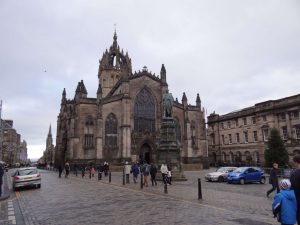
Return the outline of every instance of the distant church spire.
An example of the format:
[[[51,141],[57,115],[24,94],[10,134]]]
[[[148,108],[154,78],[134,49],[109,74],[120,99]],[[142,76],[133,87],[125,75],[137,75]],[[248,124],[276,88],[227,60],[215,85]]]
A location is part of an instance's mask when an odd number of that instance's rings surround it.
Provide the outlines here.
[[[51,122],[50,124],[48,136],[52,136],[51,129]]]
[[[52,146],[53,142],[53,140],[51,130],[51,125],[50,123],[49,131],[46,142],[46,149],[47,149]]]

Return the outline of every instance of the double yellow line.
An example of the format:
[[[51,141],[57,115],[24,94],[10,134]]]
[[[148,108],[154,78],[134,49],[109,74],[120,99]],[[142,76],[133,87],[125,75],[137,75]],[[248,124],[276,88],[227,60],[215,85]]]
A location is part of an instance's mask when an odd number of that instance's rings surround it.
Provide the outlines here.
[[[17,199],[21,197],[21,193],[18,191],[15,192],[16,196]]]

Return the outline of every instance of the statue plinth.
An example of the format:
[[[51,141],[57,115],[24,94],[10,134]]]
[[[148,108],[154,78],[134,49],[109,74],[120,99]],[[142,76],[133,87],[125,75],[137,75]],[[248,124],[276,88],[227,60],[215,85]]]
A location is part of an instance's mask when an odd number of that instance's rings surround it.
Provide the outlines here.
[[[178,144],[176,139],[175,124],[174,119],[171,117],[164,117],[162,120],[161,128],[160,133],[160,140],[158,148],[157,161],[159,165],[164,164],[166,164],[171,167],[172,175],[172,180],[177,181],[184,181],[188,180],[184,177],[181,165],[180,149],[179,144]]]

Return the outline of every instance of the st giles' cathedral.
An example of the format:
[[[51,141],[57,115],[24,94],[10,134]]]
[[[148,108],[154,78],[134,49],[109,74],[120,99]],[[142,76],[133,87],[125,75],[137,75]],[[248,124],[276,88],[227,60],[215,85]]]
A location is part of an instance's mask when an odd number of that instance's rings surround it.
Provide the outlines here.
[[[144,161],[156,163],[162,116],[162,95],[168,91],[167,75],[165,67],[162,63],[160,76],[150,73],[145,66],[142,71],[132,72],[131,58],[118,46],[116,31],[113,37],[113,42],[109,49],[104,52],[99,64],[98,79],[99,84],[96,98],[88,97],[86,88],[83,81],[79,82],[73,99],[67,99],[65,88],[62,95],[60,112],[58,116],[55,161],[63,164],[67,161],[72,164],[99,164],[105,161],[116,165],[126,162]],[[207,144],[204,111],[201,107],[201,101],[198,93],[196,97],[196,105],[190,105],[184,92],[180,103],[176,98],[173,104],[173,115],[177,142],[180,149],[181,162],[184,164],[197,165],[201,164],[203,157],[207,155]]]

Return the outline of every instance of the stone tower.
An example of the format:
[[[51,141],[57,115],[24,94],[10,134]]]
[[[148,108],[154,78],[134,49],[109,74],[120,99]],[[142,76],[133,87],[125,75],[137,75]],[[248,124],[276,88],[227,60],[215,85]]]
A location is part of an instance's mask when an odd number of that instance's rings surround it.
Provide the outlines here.
[[[98,73],[99,85],[101,85],[102,91],[102,97],[106,97],[119,80],[126,80],[132,73],[132,69],[131,60],[129,57],[128,53],[124,54],[123,48],[121,51],[117,41],[117,35],[115,30],[113,38],[113,43],[108,50],[104,51],[102,58],[99,62],[100,62]]]

